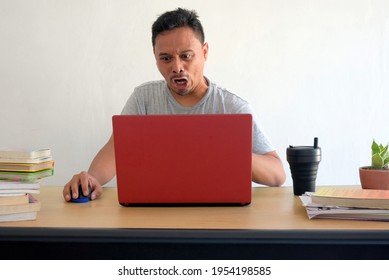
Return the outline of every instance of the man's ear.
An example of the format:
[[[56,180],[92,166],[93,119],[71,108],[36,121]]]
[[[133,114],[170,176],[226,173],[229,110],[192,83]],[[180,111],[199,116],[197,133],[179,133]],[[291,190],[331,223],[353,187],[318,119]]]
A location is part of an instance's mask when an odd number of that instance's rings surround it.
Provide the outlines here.
[[[207,60],[208,52],[208,47],[209,49],[208,43],[204,43],[203,46],[203,53],[205,60]]]

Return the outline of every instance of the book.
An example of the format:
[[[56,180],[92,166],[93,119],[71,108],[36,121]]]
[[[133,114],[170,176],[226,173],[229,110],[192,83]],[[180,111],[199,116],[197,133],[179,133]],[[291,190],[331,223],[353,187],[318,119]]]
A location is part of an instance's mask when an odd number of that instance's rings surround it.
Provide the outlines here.
[[[0,222],[10,222],[23,221],[36,220],[38,212],[36,211],[32,211],[30,212],[16,213],[4,214],[0,214]]]
[[[54,172],[54,168],[48,168],[50,169],[45,169],[40,171],[32,172],[26,172],[6,171],[0,171],[0,180],[21,181],[37,181],[43,178],[50,177],[48,176],[53,176]]]
[[[383,209],[389,209],[389,190],[373,189],[349,188],[340,188],[322,187],[315,192],[311,194],[312,202],[318,204],[326,206],[354,207],[360,208]]]
[[[323,205],[315,203],[313,203],[309,192],[305,194],[300,196],[302,203],[306,210],[307,215],[309,219],[329,219],[352,220],[376,221],[389,222],[389,210],[387,209],[358,208],[352,207],[328,206]]]
[[[51,150],[49,149],[30,149],[10,148],[3,148],[1,149],[0,150],[0,158],[4,158],[23,159],[33,159],[51,156]]]
[[[31,159],[27,158],[0,158],[0,163],[19,163],[26,164],[36,164],[44,162],[50,161],[53,159],[52,156],[46,156],[44,157],[40,157]]]
[[[39,211],[41,206],[39,201],[33,196],[29,193],[29,199],[28,203],[24,204],[14,205],[4,205],[0,206],[0,215],[5,214],[21,213],[30,212],[37,212]]]
[[[22,194],[0,194],[0,206],[11,205],[15,205],[26,204],[29,202],[29,198],[28,194],[20,193]]]
[[[0,171],[6,171],[27,172],[33,172],[40,171],[46,169],[53,168],[54,166],[54,160],[49,160],[51,161],[47,161],[39,163],[19,163],[3,162],[5,163],[0,162]]]
[[[40,183],[39,181],[27,182],[9,181],[4,180],[0,180],[0,190],[14,190],[19,189],[26,190],[35,189],[39,189],[40,187]]]
[[[11,195],[15,195],[20,194],[18,195],[25,194],[38,194],[40,193],[40,189],[6,189],[0,189],[0,196]]]
[[[38,181],[31,182],[17,181],[6,181],[0,180],[0,196],[21,195],[29,193],[32,193],[36,194],[40,193],[40,182]]]

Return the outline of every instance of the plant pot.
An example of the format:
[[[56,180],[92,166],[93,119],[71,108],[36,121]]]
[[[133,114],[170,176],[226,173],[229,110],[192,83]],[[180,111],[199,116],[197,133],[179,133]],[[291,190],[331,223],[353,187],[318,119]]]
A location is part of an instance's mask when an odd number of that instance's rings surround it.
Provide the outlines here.
[[[359,173],[361,185],[363,189],[385,189],[389,190],[389,170],[383,169],[373,169],[369,166],[359,167]]]

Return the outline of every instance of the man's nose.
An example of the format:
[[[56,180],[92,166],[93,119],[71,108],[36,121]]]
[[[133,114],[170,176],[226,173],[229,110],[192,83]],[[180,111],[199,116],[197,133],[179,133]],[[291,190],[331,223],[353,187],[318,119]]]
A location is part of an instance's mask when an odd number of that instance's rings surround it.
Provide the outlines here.
[[[180,59],[176,59],[173,63],[172,69],[173,73],[177,74],[183,72],[184,70],[183,61]]]

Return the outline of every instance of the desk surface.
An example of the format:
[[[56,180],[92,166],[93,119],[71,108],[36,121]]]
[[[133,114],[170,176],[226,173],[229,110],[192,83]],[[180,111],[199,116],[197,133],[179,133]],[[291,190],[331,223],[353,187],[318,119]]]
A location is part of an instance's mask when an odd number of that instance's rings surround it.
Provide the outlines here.
[[[294,196],[291,187],[270,188],[266,187],[253,188],[253,201],[249,206],[220,207],[122,207],[117,201],[116,188],[106,188],[102,197],[95,201],[82,204],[67,203],[62,199],[62,187],[42,187],[39,198],[42,204],[37,220],[21,222],[0,223],[0,258],[7,259],[186,259],[373,259],[389,259],[389,223],[383,222],[336,220],[326,219],[308,220],[305,210],[298,197]]]
[[[63,200],[62,193],[62,187],[42,187],[39,197],[42,205],[36,221],[0,223],[0,227],[46,227],[54,228],[58,227],[81,228],[120,228],[143,229],[221,229],[288,230],[305,230],[309,229],[318,230],[389,230],[389,223],[383,222],[337,220],[327,219],[317,219],[309,220],[305,210],[298,197],[293,195],[292,187],[253,187],[253,199],[251,204],[247,206],[197,207],[124,207],[118,204],[116,187],[105,188],[103,196],[99,199],[88,203],[68,203]]]

